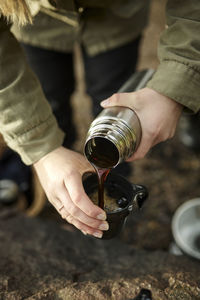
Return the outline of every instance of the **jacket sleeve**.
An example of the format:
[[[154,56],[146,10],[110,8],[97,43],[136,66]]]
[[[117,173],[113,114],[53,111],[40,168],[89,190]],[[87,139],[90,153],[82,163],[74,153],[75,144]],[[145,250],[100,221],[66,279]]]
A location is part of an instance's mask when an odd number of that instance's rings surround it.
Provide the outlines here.
[[[162,33],[158,49],[158,55],[160,60],[160,64],[154,76],[147,86],[163,94],[180,103],[193,112],[197,112],[200,108],[200,0],[168,0],[166,8],[166,19],[167,23],[166,30]]]
[[[64,134],[58,127],[57,122],[48,103],[42,91],[40,84],[26,62],[24,54],[18,42],[10,32],[9,27],[6,23],[3,17],[0,17],[0,131],[9,147],[18,152],[25,164],[31,164],[39,159],[62,144],[64,136]]]

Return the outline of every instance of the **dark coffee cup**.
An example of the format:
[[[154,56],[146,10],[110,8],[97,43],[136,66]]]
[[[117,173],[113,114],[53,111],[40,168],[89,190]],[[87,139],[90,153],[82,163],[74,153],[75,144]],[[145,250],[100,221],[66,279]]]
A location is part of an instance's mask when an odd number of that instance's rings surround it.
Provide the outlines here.
[[[119,234],[122,229],[126,219],[130,212],[135,212],[139,210],[142,206],[148,195],[148,191],[144,186],[130,183],[129,181],[120,175],[114,173],[110,173],[107,177],[104,185],[105,189],[105,192],[117,201],[118,205],[119,205],[117,210],[106,212],[107,216],[107,221],[109,224],[109,230],[103,232],[102,239],[110,239],[114,237]],[[98,190],[98,180],[96,174],[91,174],[83,177],[83,185],[86,192],[89,197],[96,191]],[[120,203],[120,199],[126,199],[126,203]]]

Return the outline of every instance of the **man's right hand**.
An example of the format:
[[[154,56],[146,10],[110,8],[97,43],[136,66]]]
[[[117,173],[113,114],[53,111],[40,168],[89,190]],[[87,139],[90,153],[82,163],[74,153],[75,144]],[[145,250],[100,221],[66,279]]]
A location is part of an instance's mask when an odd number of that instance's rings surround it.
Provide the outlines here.
[[[106,221],[106,213],[102,209],[95,205],[94,205],[85,192],[82,183],[82,175],[86,172],[90,171],[94,172],[94,170],[84,156],[80,154],[63,147],[59,147],[46,155],[34,164],[34,167],[37,173],[41,183],[49,200],[60,214],[65,219],[83,232],[100,238],[102,237],[102,230],[108,230],[108,224]]]

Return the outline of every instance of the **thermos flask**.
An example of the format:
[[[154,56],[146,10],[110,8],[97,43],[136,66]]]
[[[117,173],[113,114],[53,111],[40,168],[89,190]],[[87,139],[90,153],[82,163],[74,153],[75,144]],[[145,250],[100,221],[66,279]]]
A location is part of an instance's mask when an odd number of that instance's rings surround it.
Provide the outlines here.
[[[84,150],[85,155],[89,162],[100,168],[112,168],[116,166],[121,162],[128,159],[138,148],[141,138],[142,133],[139,118],[133,110],[129,108],[121,106],[113,106],[102,110],[102,111],[91,124],[87,134]],[[155,71],[151,69],[146,70],[134,73],[117,92],[119,93],[136,91],[144,87],[151,78],[154,72]]]

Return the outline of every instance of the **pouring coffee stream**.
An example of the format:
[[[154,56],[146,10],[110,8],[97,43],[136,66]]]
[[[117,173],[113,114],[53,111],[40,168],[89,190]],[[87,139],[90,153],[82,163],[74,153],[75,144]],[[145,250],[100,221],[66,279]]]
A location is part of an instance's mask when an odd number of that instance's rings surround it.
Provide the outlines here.
[[[137,149],[139,145],[142,133],[139,119],[135,112],[128,107],[114,106],[115,107],[104,108],[102,111],[92,123],[88,131],[84,151],[86,157],[96,171],[98,178],[98,205],[104,210],[104,184],[107,176],[112,168],[116,167],[119,163],[128,159]],[[138,90],[144,87],[151,78],[154,72],[151,68],[143,71],[137,72],[132,75],[119,90],[118,93],[131,92]]]

